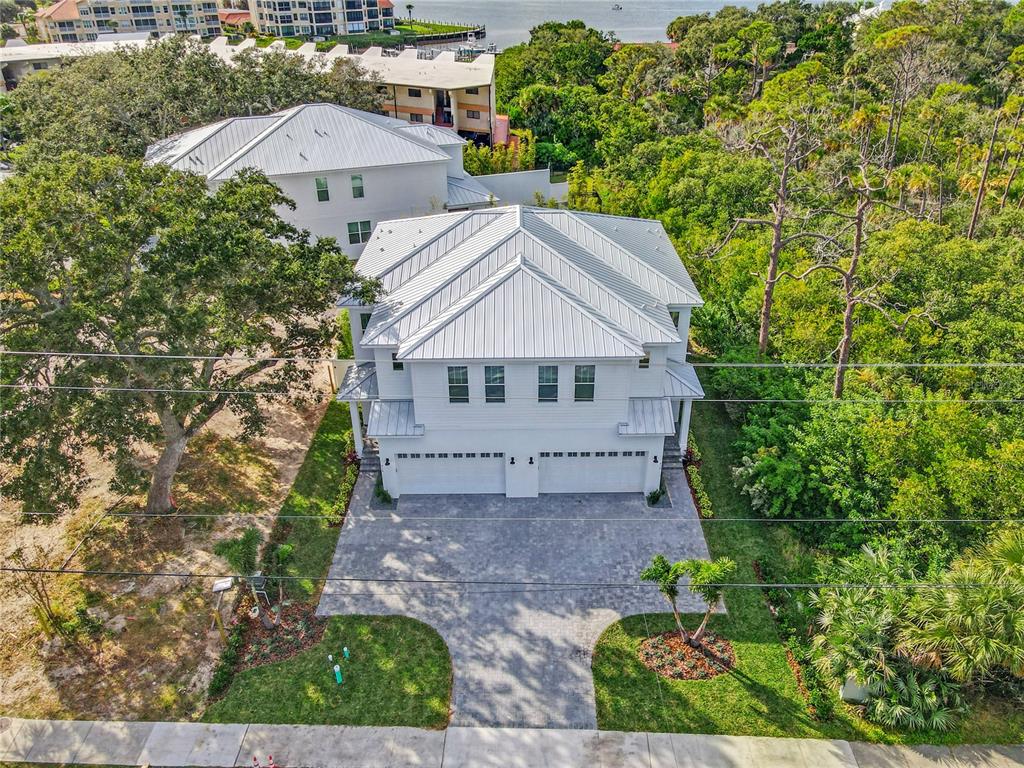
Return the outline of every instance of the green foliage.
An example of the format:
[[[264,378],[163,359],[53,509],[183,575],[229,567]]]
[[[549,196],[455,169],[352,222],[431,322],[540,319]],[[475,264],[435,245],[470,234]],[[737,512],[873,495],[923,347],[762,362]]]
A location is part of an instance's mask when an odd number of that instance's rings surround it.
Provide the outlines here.
[[[247,527],[239,537],[217,542],[214,546],[214,552],[228,561],[236,575],[244,577],[251,575],[256,572],[259,552],[262,542],[262,536],[259,530],[253,527]]]
[[[466,172],[473,176],[531,170],[535,167],[536,155],[536,146],[531,130],[513,130],[513,134],[519,137],[518,145],[497,145],[493,147],[469,143],[463,150],[463,164]]]
[[[213,671],[208,687],[207,693],[210,698],[216,698],[223,694],[229,687],[235,676],[235,670],[239,660],[240,652],[244,644],[244,624],[234,624],[228,636],[228,640]]]
[[[27,142],[17,153],[18,164],[25,165],[72,150],[99,155],[117,153],[129,158],[141,158],[150,144],[185,129],[231,116],[269,113],[301,103],[324,101],[375,111],[381,105],[375,82],[364,71],[342,56],[329,71],[321,71],[318,65],[284,52],[245,51],[229,66],[202,44],[185,36],[170,36],[139,49],[127,48],[77,59],[25,78],[11,95],[15,110],[13,118]]]
[[[383,484],[382,475],[378,474],[375,482],[374,493],[375,497],[383,504],[393,504],[393,499],[384,487]]]
[[[235,354],[266,357],[322,356],[330,349],[335,325],[325,314],[340,294],[372,291],[331,237],[314,241],[279,218],[278,208],[292,204],[266,177],[247,169],[209,193],[201,177],[114,156],[93,157],[67,152],[56,162],[40,163],[0,184],[0,292],[12,298],[0,329],[6,347],[141,355],[155,353],[209,356],[213,361],[100,357],[63,360],[53,365],[48,358],[3,358],[1,371],[5,383],[35,383],[43,374],[56,389],[25,389],[5,398],[5,425],[0,444],[14,471],[6,475],[3,490],[29,513],[71,509],[85,481],[81,455],[90,446],[112,461],[120,488],[133,488],[138,478],[133,446],[148,443],[163,453],[150,478],[148,512],[166,512],[176,467],[190,439],[224,408],[233,410],[247,435],[260,433],[265,419],[259,396],[173,393],[178,390],[301,391],[312,375],[309,367],[266,363],[232,367],[228,359]],[[101,386],[173,390],[146,398],[127,398],[115,391],[81,395],[74,387]]]

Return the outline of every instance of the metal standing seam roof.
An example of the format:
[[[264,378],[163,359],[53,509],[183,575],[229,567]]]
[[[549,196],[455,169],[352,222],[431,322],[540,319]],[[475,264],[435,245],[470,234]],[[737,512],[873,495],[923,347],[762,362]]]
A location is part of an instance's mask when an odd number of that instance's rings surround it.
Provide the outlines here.
[[[662,257],[645,253],[663,241],[649,230],[662,228],[654,221],[625,219],[618,230],[603,220],[603,228],[619,234],[615,240],[593,227],[583,215],[568,211],[511,206],[379,223],[356,267],[361,274],[381,279],[388,291],[374,309],[362,342],[369,346],[397,347],[398,359],[623,358],[643,356],[643,344],[669,344],[681,341],[668,313],[668,304],[696,306],[701,301],[680,261],[666,278],[651,265]],[[626,232],[644,233],[638,247],[629,242]]]
[[[463,207],[487,205],[499,201],[499,198],[482,184],[471,176],[459,178],[449,176],[447,180],[448,196],[448,209]]]
[[[700,399],[704,397],[704,392],[693,366],[689,364],[672,360],[668,360],[666,367],[664,395],[676,398],[691,398]]]
[[[424,435],[424,425],[416,423],[415,418],[414,405],[412,400],[374,400],[370,405],[369,416],[367,422],[367,437],[417,437]]]
[[[449,162],[450,156],[426,139],[397,129],[395,120],[333,104],[305,104],[267,116],[232,118],[171,137],[152,146],[147,153],[147,162],[165,162],[178,170],[198,172],[212,180],[229,178],[242,168],[254,167],[271,176],[429,162]]]
[[[622,436],[663,436],[674,435],[676,427],[669,399],[663,398],[630,398],[628,407],[627,422],[618,424],[618,433]]]
[[[364,362],[352,365],[346,370],[338,389],[336,399],[341,402],[354,401],[375,400],[380,396],[376,374],[376,367],[374,362]]]

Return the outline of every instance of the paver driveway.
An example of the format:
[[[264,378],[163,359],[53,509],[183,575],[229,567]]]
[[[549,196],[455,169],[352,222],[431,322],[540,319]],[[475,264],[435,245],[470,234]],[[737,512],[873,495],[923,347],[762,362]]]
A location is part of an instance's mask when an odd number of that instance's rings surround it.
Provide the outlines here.
[[[590,656],[601,631],[621,616],[667,610],[664,600],[653,587],[608,588],[567,586],[572,584],[633,583],[652,554],[660,551],[670,558],[707,557],[706,544],[681,470],[668,480],[672,509],[649,509],[640,494],[551,495],[533,499],[506,499],[500,496],[409,496],[401,499],[396,511],[371,510],[372,479],[362,475],[330,569],[330,577],[477,582],[472,584],[423,584],[328,581],[318,609],[319,614],[405,614],[432,625],[447,642],[454,666],[454,725],[595,728],[596,720]],[[684,610],[698,610],[700,604],[684,590],[679,602]]]

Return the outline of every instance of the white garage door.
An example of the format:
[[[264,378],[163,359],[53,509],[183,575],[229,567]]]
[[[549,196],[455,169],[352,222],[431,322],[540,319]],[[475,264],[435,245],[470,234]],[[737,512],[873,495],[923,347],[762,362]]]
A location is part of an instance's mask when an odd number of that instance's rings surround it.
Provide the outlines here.
[[[539,493],[628,492],[637,492],[643,490],[646,456],[646,452],[541,452],[539,466]]]
[[[505,493],[504,460],[501,454],[439,453],[400,453],[395,457],[400,494],[452,494],[463,493],[476,494]]]

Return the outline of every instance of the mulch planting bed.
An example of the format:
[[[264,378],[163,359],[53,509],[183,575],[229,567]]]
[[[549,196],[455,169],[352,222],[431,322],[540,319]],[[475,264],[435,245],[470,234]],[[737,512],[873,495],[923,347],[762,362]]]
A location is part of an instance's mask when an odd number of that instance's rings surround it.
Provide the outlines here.
[[[309,604],[301,603],[287,604],[283,607],[280,623],[273,629],[265,628],[259,618],[253,618],[247,613],[252,600],[245,600],[238,612],[239,621],[246,624],[243,635],[244,643],[239,654],[238,671],[287,659],[318,643],[322,638],[327,621],[314,615]]]
[[[662,633],[646,639],[641,644],[639,650],[639,658],[645,666],[666,678],[681,680],[703,680],[715,677],[728,671],[734,667],[736,662],[735,654],[730,642],[709,632],[705,634],[699,647],[694,647],[684,642],[677,631]]]

